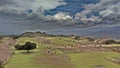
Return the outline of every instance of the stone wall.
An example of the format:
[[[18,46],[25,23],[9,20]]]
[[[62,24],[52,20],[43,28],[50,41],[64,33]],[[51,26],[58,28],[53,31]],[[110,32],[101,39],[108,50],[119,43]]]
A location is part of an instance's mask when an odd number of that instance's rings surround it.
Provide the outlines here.
[[[82,46],[74,48],[75,47],[71,48],[55,48],[58,49],[64,52],[100,52],[101,51],[106,52],[110,52],[115,51],[116,52],[120,52],[120,46],[112,46],[108,47],[102,46],[84,46],[86,45]]]
[[[3,41],[4,40],[0,40],[1,41],[0,46],[0,65],[5,64],[7,61],[12,55],[12,50],[10,50],[10,47],[15,44],[15,40],[11,39],[12,38],[8,38],[6,39]]]

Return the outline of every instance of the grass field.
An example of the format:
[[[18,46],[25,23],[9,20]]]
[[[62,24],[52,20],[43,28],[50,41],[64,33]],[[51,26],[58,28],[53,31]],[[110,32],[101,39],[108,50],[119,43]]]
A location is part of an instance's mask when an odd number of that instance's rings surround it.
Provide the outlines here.
[[[120,68],[120,65],[116,64],[113,63],[105,59],[111,58],[115,58],[120,56],[120,54],[119,53],[111,52],[95,52],[87,53],[89,52],[77,53],[66,53],[67,59],[69,59],[69,61],[66,61],[65,57],[64,57],[62,52],[58,50],[57,49],[57,53],[55,55],[51,55],[47,54],[46,50],[46,46],[52,46],[50,45],[54,46],[59,45],[57,46],[65,45],[69,45],[69,44],[73,45],[77,42],[87,42],[83,40],[80,40],[80,41],[69,38],[59,37],[49,37],[43,39],[42,42],[44,39],[48,40],[47,39],[51,41],[51,44],[48,44],[40,43],[38,39],[34,38],[31,38],[25,37],[23,38],[19,38],[16,43],[17,44],[24,44],[24,43],[29,41],[37,43],[37,49],[33,50],[32,50],[30,54],[27,54],[26,51],[22,51],[14,50],[16,49],[12,48],[13,52],[15,52],[15,56],[14,54],[10,60],[6,63],[5,68],[95,68],[95,66],[103,66],[105,68]]]
[[[8,62],[5,66],[7,68],[74,68],[72,64],[70,63],[72,62],[68,62],[65,60],[64,59],[62,56],[58,55],[50,55],[46,54],[45,46],[47,45],[43,44],[37,43],[38,44],[38,48],[37,49],[32,51],[32,53],[28,54],[27,55],[26,51],[18,51],[14,49],[12,50],[15,52],[15,56],[14,54],[13,56]],[[17,44],[20,43],[18,44],[23,44],[28,41],[36,42],[36,39],[32,38],[21,38],[17,40]]]
[[[105,59],[111,58],[115,58],[120,56],[120,54],[119,53],[111,52],[92,52],[90,53],[71,53],[67,54],[71,60],[72,63],[78,67],[76,68],[95,68],[95,66],[103,66],[103,68],[120,68],[120,65],[116,64],[113,63]]]

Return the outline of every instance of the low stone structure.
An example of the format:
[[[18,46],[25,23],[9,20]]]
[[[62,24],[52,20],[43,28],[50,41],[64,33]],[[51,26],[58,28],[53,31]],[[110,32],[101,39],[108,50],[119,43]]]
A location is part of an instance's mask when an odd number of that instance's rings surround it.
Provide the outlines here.
[[[5,64],[12,55],[13,54],[11,50],[10,49],[11,46],[15,44],[15,40],[11,39],[10,37],[9,39],[7,39],[3,42],[0,43],[0,65]]]
[[[9,59],[11,55],[12,57],[12,53],[11,50],[4,46],[0,46],[0,64],[5,64],[8,59],[8,57]]]
[[[79,45],[81,46],[76,47],[78,46],[74,47],[65,48],[65,47],[60,48],[62,47],[57,47],[57,49],[58,49],[65,52],[97,52],[101,51],[106,52],[110,52],[115,51],[116,52],[120,52],[120,46],[109,46],[95,45]]]

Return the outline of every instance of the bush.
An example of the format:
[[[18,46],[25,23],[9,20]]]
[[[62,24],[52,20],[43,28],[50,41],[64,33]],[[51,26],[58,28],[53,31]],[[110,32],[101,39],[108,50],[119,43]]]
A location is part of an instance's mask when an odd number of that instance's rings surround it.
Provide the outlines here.
[[[75,36],[75,40],[80,40],[80,36]]]
[[[113,40],[112,40],[108,40],[104,43],[107,44],[113,44],[117,42]]]
[[[0,68],[6,68],[2,65],[0,65]]]

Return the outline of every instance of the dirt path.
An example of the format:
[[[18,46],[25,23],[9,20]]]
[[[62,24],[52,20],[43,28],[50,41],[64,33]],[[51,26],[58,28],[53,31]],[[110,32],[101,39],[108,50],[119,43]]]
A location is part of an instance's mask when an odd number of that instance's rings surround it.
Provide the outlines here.
[[[73,64],[72,63],[65,60],[66,57],[57,55],[53,55],[47,54],[47,52],[45,48],[44,53],[45,51],[44,56],[40,56],[36,58],[35,59],[35,63],[38,64],[46,64],[46,68],[75,68]]]

